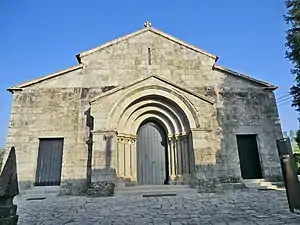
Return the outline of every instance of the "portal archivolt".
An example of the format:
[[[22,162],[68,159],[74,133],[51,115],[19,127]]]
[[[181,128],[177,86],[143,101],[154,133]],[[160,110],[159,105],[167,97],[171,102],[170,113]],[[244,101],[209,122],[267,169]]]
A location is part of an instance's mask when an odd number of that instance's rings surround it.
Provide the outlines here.
[[[129,98],[119,101],[117,106],[111,113],[111,121],[116,121],[116,124],[112,124],[112,129],[116,129],[118,134],[117,141],[117,169],[117,175],[134,182],[138,181],[137,174],[141,174],[139,168],[141,157],[137,158],[137,151],[143,151],[142,147],[146,149],[150,146],[136,145],[137,134],[142,124],[145,124],[145,121],[157,121],[164,129],[168,137],[166,147],[166,157],[165,161],[168,162],[166,166],[167,175],[166,179],[172,182],[179,178],[191,173],[191,166],[193,163],[193,152],[190,134],[191,128],[195,128],[197,123],[193,115],[197,113],[191,111],[192,106],[177,96],[169,92],[150,88],[133,95]],[[149,143],[144,141],[139,143]]]

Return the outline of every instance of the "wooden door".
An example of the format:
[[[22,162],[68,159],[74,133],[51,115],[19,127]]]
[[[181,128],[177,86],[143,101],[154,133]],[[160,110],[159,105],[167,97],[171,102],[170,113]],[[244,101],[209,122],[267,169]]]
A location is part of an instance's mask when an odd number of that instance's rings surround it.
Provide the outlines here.
[[[39,147],[38,152],[38,157],[36,175],[35,185],[38,186],[53,186],[60,185],[61,179],[62,158],[63,152],[63,139],[61,138],[56,138],[54,139],[40,139]]]
[[[168,170],[167,169],[166,138],[166,133],[164,129],[155,122],[148,122],[140,126],[138,131],[137,138],[137,175],[138,183],[142,185],[146,185],[163,184],[166,182]]]

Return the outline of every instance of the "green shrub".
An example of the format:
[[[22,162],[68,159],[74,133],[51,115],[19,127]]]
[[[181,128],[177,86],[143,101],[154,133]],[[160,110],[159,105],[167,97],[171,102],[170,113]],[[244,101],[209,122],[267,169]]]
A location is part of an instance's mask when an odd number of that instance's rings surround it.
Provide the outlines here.
[[[300,154],[299,153],[295,153],[297,154],[294,154],[294,156],[296,164],[297,170],[297,174],[300,175]]]

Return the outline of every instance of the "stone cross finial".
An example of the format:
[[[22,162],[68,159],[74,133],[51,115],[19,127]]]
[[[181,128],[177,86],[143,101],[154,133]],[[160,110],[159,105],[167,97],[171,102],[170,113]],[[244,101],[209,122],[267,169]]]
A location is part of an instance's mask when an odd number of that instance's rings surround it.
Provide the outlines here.
[[[144,25],[144,26],[148,28],[151,27],[151,22],[150,21],[146,21]]]

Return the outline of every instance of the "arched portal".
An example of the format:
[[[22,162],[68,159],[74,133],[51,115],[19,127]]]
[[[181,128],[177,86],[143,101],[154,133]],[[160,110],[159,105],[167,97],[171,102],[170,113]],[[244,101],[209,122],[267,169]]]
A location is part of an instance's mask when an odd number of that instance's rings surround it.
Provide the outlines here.
[[[183,105],[165,96],[158,95],[156,92],[151,94],[139,97],[126,104],[122,110],[115,112],[118,114],[117,125],[118,138],[117,149],[117,171],[118,177],[122,177],[129,180],[134,183],[145,185],[154,184],[173,184],[183,180],[191,174],[194,161],[193,144],[190,140],[191,134],[191,124],[196,124],[195,121],[190,122]],[[163,140],[163,146],[160,144]]]
[[[103,128],[107,131],[116,131],[116,147],[115,156],[116,172],[118,179],[131,185],[140,184],[174,184],[187,182],[194,170],[194,151],[192,137],[192,130],[200,127],[201,120],[199,120],[198,113],[195,107],[186,96],[182,94],[179,90],[165,86],[150,83],[146,85],[134,87],[130,87],[112,106],[105,116]]]
[[[137,133],[137,178],[138,184],[142,185],[169,184],[169,165],[167,145],[167,135],[166,130],[160,122],[152,118],[151,118],[144,121],[140,126]]]

